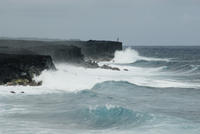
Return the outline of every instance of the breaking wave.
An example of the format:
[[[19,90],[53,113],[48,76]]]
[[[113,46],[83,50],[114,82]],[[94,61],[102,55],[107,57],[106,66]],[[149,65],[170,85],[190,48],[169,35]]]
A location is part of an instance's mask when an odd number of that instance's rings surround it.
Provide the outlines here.
[[[166,79],[162,78],[162,80],[159,76],[163,73],[159,70],[162,70],[162,68],[147,68],[149,69],[137,67],[114,65],[117,67],[121,69],[121,71],[117,71],[97,68],[98,69],[88,69],[81,67],[77,67],[69,65],[63,64],[59,64],[61,65],[57,65],[57,71],[44,71],[40,76],[35,79],[44,81],[42,87],[46,89],[61,90],[67,91],[70,92],[78,91],[88,89],[90,89],[98,83],[104,82],[107,81],[126,81],[139,86],[156,87],[162,87],[160,88],[171,87],[192,88],[199,87],[199,84],[187,83],[183,83],[180,81],[175,80],[171,79]],[[124,71],[125,67],[129,71]],[[164,72],[163,75],[165,75]]]
[[[115,54],[114,59],[111,61],[115,63],[121,63],[119,64],[123,63],[121,64],[128,63],[126,64],[130,63],[133,63],[137,61],[143,60],[148,61],[169,61],[169,59],[153,58],[146,57],[140,56],[138,52],[136,50],[129,48],[126,49],[122,51],[116,51]]]
[[[82,90],[88,89],[92,89],[97,83],[101,83],[107,81],[126,81],[135,85],[140,86],[164,88],[172,87],[179,88],[200,88],[200,84],[198,82],[196,83],[185,81],[184,82],[177,79],[171,78],[170,79],[171,75],[180,75],[179,71],[184,71],[182,72],[187,73],[196,72],[200,66],[190,66],[192,65],[187,66],[183,65],[184,68],[180,68],[180,63],[172,61],[169,59],[165,59],[148,57],[140,56],[138,52],[135,50],[129,48],[122,51],[116,51],[114,59],[110,62],[103,62],[98,64],[106,64],[110,66],[119,68],[120,71],[111,70],[98,68],[94,69],[89,68],[79,67],[67,64],[56,64],[57,71],[46,71],[48,70],[43,71],[41,75],[35,78],[36,81],[43,81],[43,85],[39,87],[29,87],[15,86],[11,87],[1,86],[1,92],[6,94],[10,91],[15,91],[20,94],[21,91],[26,91],[26,93],[35,94],[64,91],[71,92],[76,92]],[[119,62],[121,64],[115,64]],[[174,74],[174,70],[176,71]]]

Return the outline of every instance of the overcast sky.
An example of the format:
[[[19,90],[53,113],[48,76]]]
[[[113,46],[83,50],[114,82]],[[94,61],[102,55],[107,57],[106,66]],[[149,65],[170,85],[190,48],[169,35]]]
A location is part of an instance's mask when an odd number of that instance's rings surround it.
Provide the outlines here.
[[[191,45],[193,42],[196,45],[200,45],[200,0],[0,0],[0,36],[15,37],[31,37],[50,38],[73,39],[90,40],[88,39],[111,40],[116,40],[118,36],[126,45],[155,45],[156,43],[162,45],[174,45],[178,44]]]

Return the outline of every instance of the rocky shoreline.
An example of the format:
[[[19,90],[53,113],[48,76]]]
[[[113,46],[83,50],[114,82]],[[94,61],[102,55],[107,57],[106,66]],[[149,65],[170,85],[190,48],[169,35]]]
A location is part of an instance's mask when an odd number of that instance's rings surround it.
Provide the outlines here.
[[[108,69],[118,71],[121,69],[115,67],[111,67],[106,65],[99,66],[96,61],[111,60],[114,56],[114,52],[117,50],[122,50],[122,42],[106,41],[91,41],[93,40],[87,41],[46,41],[24,40],[16,40],[0,39],[0,85],[15,86],[13,85],[34,86],[38,86],[42,84],[42,81],[36,82],[33,77],[40,75],[42,71],[47,69],[56,70],[54,63],[68,63],[89,68],[97,68]]]
[[[37,82],[33,80],[34,76],[36,76],[40,75],[43,70],[48,69],[46,70],[50,69],[55,70],[55,67],[52,60],[51,56],[33,55],[25,55],[7,54],[0,54],[0,85],[5,85],[9,86],[18,85],[22,85],[26,86],[28,85],[33,86],[37,86],[42,84],[42,82]]]

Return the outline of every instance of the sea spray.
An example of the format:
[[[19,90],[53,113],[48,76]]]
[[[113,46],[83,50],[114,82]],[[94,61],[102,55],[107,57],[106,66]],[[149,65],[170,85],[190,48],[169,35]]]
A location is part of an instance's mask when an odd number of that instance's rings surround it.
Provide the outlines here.
[[[140,56],[137,51],[129,48],[125,50],[116,52],[114,59],[115,62],[102,62],[99,64],[109,64],[109,66],[120,68],[121,71],[118,71],[98,68],[94,69],[74,66],[72,65],[61,63],[63,64],[56,64],[57,71],[53,71],[47,70],[43,71],[41,75],[35,78],[36,81],[41,81],[43,82],[42,86],[37,87],[33,87],[27,86],[26,87],[20,86],[16,86],[10,87],[2,86],[1,90],[2,94],[10,94],[10,91],[15,91],[17,95],[22,93],[20,92],[24,92],[27,94],[34,94],[47,93],[63,91],[72,92],[76,92],[81,90],[90,89],[96,85],[97,83],[101,83],[107,81],[126,81],[140,86],[155,87],[165,88],[169,87],[192,88],[199,88],[200,86],[198,83],[183,82],[179,80],[171,79],[171,73],[163,71],[163,67],[166,68],[166,66],[154,67],[138,67],[131,65],[124,62],[131,62],[138,60],[144,59],[153,60],[161,60],[165,61],[167,59],[163,59],[148,57]],[[123,60],[124,64],[120,60],[119,56],[120,54],[122,58],[127,60]],[[120,64],[116,64],[116,60],[122,63]],[[135,55],[138,58],[133,59]],[[125,68],[129,71],[124,71]]]
[[[200,84],[187,83],[183,83],[180,81],[171,79],[164,77],[164,78],[159,76],[167,76],[169,75],[161,70],[166,66],[160,67],[154,67],[150,68],[136,67],[127,64],[127,61],[131,63],[138,60],[159,61],[168,61],[168,59],[164,59],[148,57],[140,56],[136,50],[130,49],[125,50],[116,52],[113,61],[109,62],[100,62],[101,65],[105,64],[109,64],[109,66],[116,67],[122,71],[117,71],[113,70],[97,68],[93,69],[89,68],[79,67],[67,64],[56,64],[57,71],[44,71],[40,76],[35,79],[39,81],[44,81],[42,86],[48,89],[58,90],[62,90],[70,92],[76,92],[81,90],[90,89],[98,83],[106,81],[127,81],[134,84],[142,86],[155,87],[163,87],[161,88],[170,87],[185,87],[196,88],[200,87]],[[116,64],[117,62],[122,64]],[[126,69],[127,71],[123,71]]]
[[[136,50],[129,48],[126,49],[122,51],[116,51],[115,54],[114,59],[112,61],[113,63],[117,63],[124,64],[133,63],[140,60],[153,61],[168,61],[171,59],[166,59],[156,58],[148,57],[140,56],[138,52]]]

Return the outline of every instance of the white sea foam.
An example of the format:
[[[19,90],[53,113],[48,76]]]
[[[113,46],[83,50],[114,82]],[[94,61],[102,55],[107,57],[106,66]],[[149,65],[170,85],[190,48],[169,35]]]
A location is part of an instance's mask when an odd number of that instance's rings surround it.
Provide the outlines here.
[[[116,52],[114,60],[115,63],[109,62],[105,63],[111,66],[120,68],[121,71],[117,71],[105,69],[95,68],[97,69],[91,69],[82,67],[78,67],[67,64],[56,64],[57,71],[43,71],[41,75],[35,79],[39,81],[42,80],[44,85],[37,87],[30,87],[14,86],[12,87],[0,86],[0,92],[7,94],[11,91],[16,91],[16,94],[22,95],[20,91],[24,91],[28,94],[36,94],[45,93],[58,92],[63,91],[74,92],[86,89],[91,89],[95,84],[100,83],[106,81],[127,81],[134,84],[141,86],[158,87],[170,87],[193,88],[199,88],[200,84],[188,83],[183,82],[171,79],[166,79],[168,78],[159,76],[168,75],[160,71],[164,67],[154,68],[146,68],[130,66],[126,64],[114,64],[117,63],[131,63],[139,59],[156,60],[165,60],[167,59],[148,58],[140,56],[135,50],[127,49],[120,52]],[[123,70],[128,68],[128,71]],[[101,64],[106,64],[102,62]]]
[[[91,89],[95,84],[106,81],[127,81],[134,84],[141,86],[158,87],[178,87],[187,88],[194,87],[192,88],[199,87],[200,87],[200,84],[184,83],[171,79],[166,79],[162,78],[162,80],[159,76],[161,75],[160,68],[144,68],[128,66],[112,65],[109,66],[117,67],[121,69],[121,71],[117,71],[104,69],[88,69],[81,67],[77,67],[65,64],[59,64],[61,65],[57,65],[57,67],[58,71],[52,72],[48,71],[44,71],[37,79],[38,80],[43,80],[43,86],[41,86],[45,89],[53,89],[69,91],[77,91],[87,89]],[[124,71],[125,68],[129,70],[130,71]]]
[[[128,48],[123,51],[117,51],[115,52],[115,56],[113,60],[112,61],[112,62],[117,63],[133,63],[139,60],[154,61],[169,61],[169,59],[153,58],[146,57],[140,56],[138,52],[136,50],[129,48]]]

